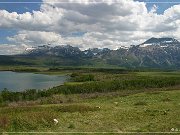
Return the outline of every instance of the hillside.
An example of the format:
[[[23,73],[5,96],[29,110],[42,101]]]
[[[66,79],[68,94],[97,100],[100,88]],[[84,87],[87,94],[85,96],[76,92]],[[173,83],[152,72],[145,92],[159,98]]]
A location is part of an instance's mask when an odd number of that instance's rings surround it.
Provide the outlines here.
[[[121,47],[116,50],[111,50],[107,48],[100,49],[96,48],[92,48],[87,50],[82,51],[77,47],[73,47],[69,45],[59,46],[52,47],[47,45],[40,46],[33,48],[27,48],[25,52],[22,54],[11,56],[1,56],[0,63],[2,65],[9,65],[13,64],[18,65],[22,64],[23,65],[30,65],[53,66],[95,66],[95,67],[99,66],[103,67],[104,66],[111,66],[131,68],[156,68],[165,69],[163,68],[172,69],[176,69],[180,68],[180,43],[178,40],[171,38],[151,38],[141,44],[137,45],[132,45],[129,47]]]

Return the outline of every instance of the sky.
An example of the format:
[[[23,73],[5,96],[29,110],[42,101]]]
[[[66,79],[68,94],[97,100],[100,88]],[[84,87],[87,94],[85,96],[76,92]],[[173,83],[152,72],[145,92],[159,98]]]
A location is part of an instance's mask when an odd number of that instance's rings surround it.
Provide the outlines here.
[[[8,55],[21,53],[30,48],[48,44],[52,46],[63,45],[68,44],[72,46],[78,47],[82,50],[90,48],[104,48],[117,49],[121,46],[137,45],[152,37],[160,38],[161,37],[171,37],[180,41],[180,0],[32,0],[34,1],[26,0],[0,0],[0,55]]]

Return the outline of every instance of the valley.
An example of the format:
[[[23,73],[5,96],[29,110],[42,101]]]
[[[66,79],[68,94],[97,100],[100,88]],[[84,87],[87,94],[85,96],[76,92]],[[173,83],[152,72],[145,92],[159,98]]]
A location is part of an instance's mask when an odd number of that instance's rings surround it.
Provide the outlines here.
[[[109,135],[122,134],[142,135],[147,134],[157,135],[180,134],[180,0],[81,0],[1,0],[0,3],[0,134],[5,135],[16,135],[20,134],[25,135],[67,134],[84,135],[93,134],[98,135],[105,134]]]

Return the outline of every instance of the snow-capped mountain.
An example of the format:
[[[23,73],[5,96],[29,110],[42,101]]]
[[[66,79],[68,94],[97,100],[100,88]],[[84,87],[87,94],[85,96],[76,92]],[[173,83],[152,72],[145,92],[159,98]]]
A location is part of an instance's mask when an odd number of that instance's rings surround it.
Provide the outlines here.
[[[53,47],[46,45],[42,45],[44,46],[39,46],[35,48],[36,47],[28,48],[27,48],[23,54],[25,55],[38,56],[42,56],[44,55],[49,56],[47,55],[52,56],[62,56],[69,57],[74,56],[91,57],[98,55],[101,55],[106,53],[110,51],[110,49],[106,48],[101,49],[95,48],[91,48],[87,50],[82,51],[77,47],[73,47],[69,45],[61,45]]]
[[[179,45],[178,46],[180,45],[180,42],[177,40],[173,38],[154,38],[154,37],[149,39],[148,40],[141,44],[140,43],[140,47],[145,47],[151,45],[158,45],[162,47],[173,46]]]
[[[110,49],[106,48],[101,49],[95,48],[91,48],[82,52],[87,56],[90,57],[101,55],[103,55],[109,52],[110,51],[112,51]]]
[[[35,56],[60,56],[69,57],[78,55],[82,55],[83,54],[78,47],[73,47],[69,45],[64,45],[52,47],[47,45],[42,45],[44,46],[39,46],[35,48],[31,49],[26,49],[24,53],[24,55]]]
[[[30,59],[35,57],[35,59],[43,59],[45,64],[51,65],[53,60],[53,64],[58,66],[59,65],[72,65],[70,66],[77,65],[113,65],[117,66],[134,68],[138,67],[157,68],[180,68],[180,42],[177,40],[173,38],[151,38],[149,39],[143,43],[138,45],[133,45],[128,48],[123,46],[116,50],[111,50],[107,48],[102,49],[96,48],[92,48],[82,51],[77,47],[73,47],[69,45],[61,45],[53,47],[49,46],[50,45],[45,45],[34,48],[27,48],[23,54],[17,56],[25,58],[24,57],[24,56],[28,57]]]

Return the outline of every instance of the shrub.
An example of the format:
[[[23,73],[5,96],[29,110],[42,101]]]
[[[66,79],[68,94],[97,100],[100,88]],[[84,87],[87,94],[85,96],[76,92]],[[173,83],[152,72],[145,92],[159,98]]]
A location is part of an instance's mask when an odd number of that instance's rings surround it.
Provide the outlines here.
[[[94,81],[94,75],[90,74],[85,74],[81,75],[83,74],[79,75],[75,73],[74,73],[70,75],[72,76],[70,77],[74,77],[71,79],[76,82],[83,82],[90,81]]]
[[[76,81],[83,81],[83,83],[77,83],[79,84],[74,83],[73,85],[66,85],[66,84],[45,90],[35,90],[35,89],[23,91],[24,92],[15,92],[9,91],[6,89],[3,90],[0,95],[0,100],[1,104],[11,102],[36,100],[39,98],[44,97],[49,97],[55,94],[66,94],[64,95],[71,94],[76,94],[100,92],[100,93],[107,92],[119,91],[128,90],[129,92],[133,92],[135,90],[142,90],[150,88],[158,88],[169,87],[174,86],[180,84],[180,79],[177,77],[166,77],[168,78],[162,77],[155,77],[149,78],[145,77],[141,78],[126,79],[116,80],[94,81],[94,75],[90,74],[86,74],[82,75],[79,75],[73,78]],[[57,101],[61,103],[61,100]]]
[[[90,106],[86,105],[66,105],[62,106],[58,107],[57,106],[56,111],[61,112],[84,112],[93,111],[97,111],[97,108],[95,107]]]

